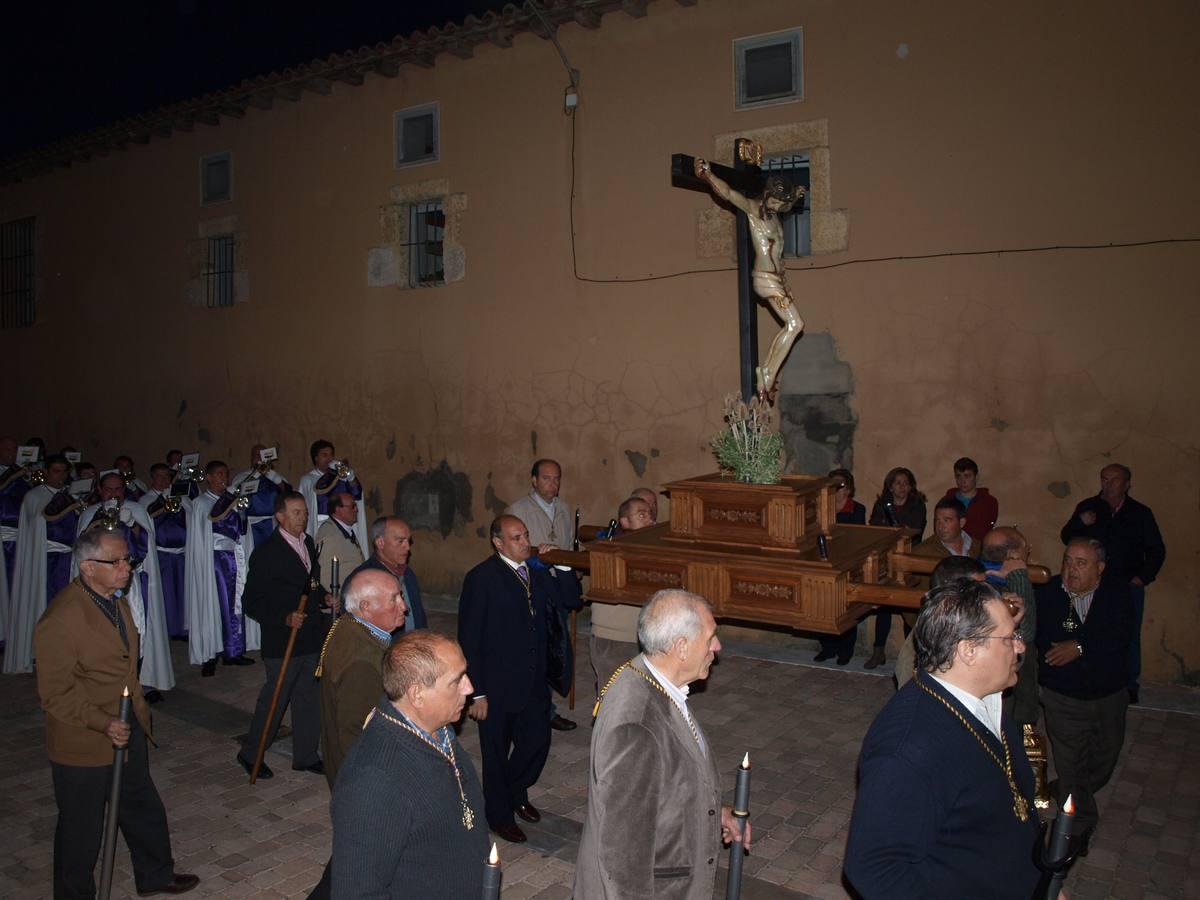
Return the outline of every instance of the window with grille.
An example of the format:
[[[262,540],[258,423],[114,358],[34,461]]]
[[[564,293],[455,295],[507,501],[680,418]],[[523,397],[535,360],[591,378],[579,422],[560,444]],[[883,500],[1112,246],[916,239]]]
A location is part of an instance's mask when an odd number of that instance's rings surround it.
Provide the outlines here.
[[[208,307],[223,307],[232,306],[234,301],[235,249],[234,235],[230,234],[211,237],[207,239],[207,260],[203,275],[205,304]]]
[[[437,161],[440,153],[439,114],[439,107],[436,102],[395,112],[394,119],[395,166],[400,167]]]
[[[802,28],[741,39],[734,41],[736,95],[736,107],[744,108],[803,99]]]
[[[35,320],[34,289],[35,284],[34,253],[35,219],[31,217],[0,224],[0,326],[6,329],[32,326]]]
[[[806,193],[803,203],[795,206],[792,211],[782,217],[782,222],[784,229],[784,257],[797,257],[811,255],[811,233],[808,197]],[[802,185],[807,190],[810,185],[810,175],[809,158],[807,154],[779,154],[765,157],[762,166],[764,172],[782,176],[794,185]]]
[[[230,152],[223,152],[204,157],[201,162],[201,187],[202,203],[206,205],[229,201],[232,196],[232,161]]]
[[[445,215],[440,199],[413,204],[410,208],[409,233],[409,285],[414,287],[445,284],[443,264],[443,240],[445,224]]]

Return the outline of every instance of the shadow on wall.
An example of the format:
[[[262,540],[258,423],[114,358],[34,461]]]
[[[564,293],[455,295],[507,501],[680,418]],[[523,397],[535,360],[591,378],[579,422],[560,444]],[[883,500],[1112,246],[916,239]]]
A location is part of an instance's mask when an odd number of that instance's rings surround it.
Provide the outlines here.
[[[791,474],[823,475],[835,467],[853,468],[853,441],[857,423],[851,404],[854,390],[853,375],[849,364],[838,358],[832,336],[827,332],[806,333],[793,347],[782,369],[777,403],[786,456],[785,472]]]
[[[412,470],[397,482],[392,513],[405,519],[411,528],[437,531],[446,538],[456,529],[471,521],[472,486],[467,474],[453,472],[444,459],[436,468],[424,471]]]

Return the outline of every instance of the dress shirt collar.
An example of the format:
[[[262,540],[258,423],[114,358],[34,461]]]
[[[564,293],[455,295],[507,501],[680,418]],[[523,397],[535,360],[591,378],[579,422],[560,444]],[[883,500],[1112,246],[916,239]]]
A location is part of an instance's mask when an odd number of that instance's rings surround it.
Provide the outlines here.
[[[276,529],[281,536],[296,553],[307,568],[310,564],[309,556],[303,533],[298,538],[292,535],[282,527]]]
[[[956,553],[950,545],[943,543],[943,547],[952,555],[965,557],[970,555],[970,550],[973,545],[973,541],[970,535],[965,531],[961,531],[961,553]]]
[[[653,665],[644,653],[641,658],[650,674],[659,682],[669,695],[686,713],[687,705],[687,698],[690,692],[689,685],[676,686],[658,670]]]
[[[982,724],[998,739],[1003,740],[1001,733],[1001,706],[1002,692],[995,692],[987,695],[981,699],[935,675],[930,676],[957,700]]]
[[[550,502],[545,501],[536,491],[531,491],[530,495],[534,501],[546,514],[549,518],[553,521],[559,498],[557,496]]]
[[[392,642],[391,634],[376,626],[372,623],[352,613],[351,616],[368,630],[370,634],[378,640],[385,647],[389,647]]]
[[[518,563],[502,554],[497,551],[497,556],[508,566],[515,571],[521,567],[525,568],[527,573],[529,570],[528,562],[522,563]]]

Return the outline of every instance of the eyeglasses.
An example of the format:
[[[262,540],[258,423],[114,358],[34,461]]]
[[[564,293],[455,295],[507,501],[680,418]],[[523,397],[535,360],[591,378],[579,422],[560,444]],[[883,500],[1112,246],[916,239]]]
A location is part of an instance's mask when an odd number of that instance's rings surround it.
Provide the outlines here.
[[[111,566],[116,566],[123,563],[128,565],[132,568],[136,568],[141,565],[142,560],[131,556],[127,556],[111,560],[106,559],[90,558],[85,559],[84,561],[93,562]]]
[[[991,635],[982,637],[981,640],[988,640],[993,639],[1008,642],[1011,646],[1018,642],[1024,644],[1025,640],[1019,633],[1015,633],[1009,636],[997,636]]]

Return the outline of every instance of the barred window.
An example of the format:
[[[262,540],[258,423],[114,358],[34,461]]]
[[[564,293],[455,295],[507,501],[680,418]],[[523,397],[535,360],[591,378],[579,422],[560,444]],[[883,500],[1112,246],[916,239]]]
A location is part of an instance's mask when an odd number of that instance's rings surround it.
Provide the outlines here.
[[[446,222],[441,200],[434,200],[413,204],[410,208],[409,235],[409,283],[411,287],[438,285],[445,283],[443,264],[443,236]]]
[[[784,230],[784,257],[811,256],[811,237],[809,203],[807,193],[805,200],[782,218]],[[764,159],[762,167],[764,172],[780,175],[793,184],[805,187],[806,192],[810,185],[810,162],[807,154],[794,153],[770,155]]]
[[[235,246],[234,235],[228,234],[208,238],[207,259],[203,275],[205,303],[206,307],[225,307],[232,306],[234,302]]]
[[[35,219],[31,217],[0,224],[0,327],[5,329],[33,326],[35,319],[35,286],[34,249]]]

